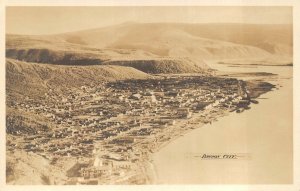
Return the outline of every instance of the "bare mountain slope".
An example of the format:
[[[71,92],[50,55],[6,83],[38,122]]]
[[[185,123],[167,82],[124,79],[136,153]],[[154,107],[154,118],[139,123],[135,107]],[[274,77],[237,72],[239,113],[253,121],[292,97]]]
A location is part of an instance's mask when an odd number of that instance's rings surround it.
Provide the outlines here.
[[[221,45],[220,49],[222,49],[234,47],[234,44],[245,45],[258,48],[271,54],[282,54],[290,56],[292,55],[292,25],[265,25],[243,24],[185,24],[163,23],[133,23],[129,24],[125,24],[104,28],[81,31],[59,35],[54,37],[61,38],[72,43],[91,45],[100,48],[106,47],[123,48],[137,48],[167,56],[170,50],[176,46],[180,47],[194,40],[199,41],[188,46],[191,50],[196,45],[206,48],[217,48]],[[226,44],[220,43],[220,41],[234,43],[232,44]],[[276,51],[276,47],[282,47],[280,51]],[[261,51],[256,50],[259,56]],[[194,56],[198,53],[196,50]],[[206,40],[210,38],[210,42]],[[265,47],[267,43],[269,47]],[[188,50],[189,53],[194,52]],[[284,52],[281,51],[284,48]]]
[[[187,58],[165,58],[163,59],[147,59],[125,60],[113,60],[105,62],[103,63],[106,64],[113,65],[128,66],[132,67],[147,73],[157,74],[158,73],[200,73],[204,72],[208,69],[210,69],[205,65],[202,66],[204,67],[199,67],[199,65]]]
[[[206,63],[210,63],[210,60],[241,59],[270,60],[277,60],[282,58],[291,62],[292,58],[292,25],[262,25],[240,24],[184,24],[162,23],[128,23],[109,27],[53,35],[37,36],[7,35],[6,47],[6,57],[31,62],[45,63],[67,65],[98,65],[104,64],[123,65],[130,66],[148,73],[160,73],[201,72],[209,68]]]
[[[45,93],[51,88],[61,88],[68,87],[66,88],[79,87],[88,84],[95,84],[107,81],[130,79],[145,79],[151,77],[147,74],[135,69],[130,67],[120,66],[112,66],[108,65],[102,66],[62,66],[45,64],[45,65],[34,63],[23,62],[11,59],[7,59],[6,64],[6,88],[8,94],[12,93],[16,93],[22,95],[29,94],[35,94],[42,97],[44,92]]]
[[[125,49],[109,48],[101,49],[71,44],[67,42],[62,43],[62,39],[54,38],[53,41],[45,39],[48,37],[37,37],[34,40],[33,37],[23,36],[9,35],[7,42],[6,57],[28,62],[44,63],[48,64],[84,66],[95,65],[123,65],[132,67],[147,73],[180,73],[184,72],[187,73],[202,72],[209,68],[201,59],[195,60],[188,59],[187,57],[181,57],[180,54],[172,56],[173,57],[156,55],[146,51],[138,49]],[[40,41],[47,43],[35,44]],[[21,42],[19,47],[17,42]]]

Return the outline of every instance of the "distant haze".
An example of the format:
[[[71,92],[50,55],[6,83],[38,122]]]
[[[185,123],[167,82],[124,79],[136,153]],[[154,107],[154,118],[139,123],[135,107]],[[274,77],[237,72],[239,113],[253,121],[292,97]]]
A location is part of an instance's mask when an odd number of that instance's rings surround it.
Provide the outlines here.
[[[168,22],[169,23],[238,23],[261,24],[292,24],[292,7],[248,7],[229,6],[223,7],[211,6],[207,7],[201,6],[187,7],[189,6],[167,7],[27,7],[6,7],[6,33],[13,34],[27,34],[32,35],[53,34],[102,27],[119,24],[126,22],[155,23],[159,22],[162,23]]]

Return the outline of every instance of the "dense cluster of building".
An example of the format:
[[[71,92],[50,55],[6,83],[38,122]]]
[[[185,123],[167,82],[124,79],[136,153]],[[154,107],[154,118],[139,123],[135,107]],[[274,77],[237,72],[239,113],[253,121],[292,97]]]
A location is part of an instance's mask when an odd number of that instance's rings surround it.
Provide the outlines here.
[[[89,158],[93,160],[80,161],[71,169],[70,180],[83,184],[88,182],[93,183],[106,183],[115,178],[115,182],[134,180],[138,174],[140,162],[146,160],[148,155],[163,143],[169,140],[178,129],[184,127],[179,125],[198,115],[204,123],[209,122],[209,114],[223,109],[236,110],[239,104],[245,103],[249,104],[247,90],[243,82],[235,79],[206,76],[174,76],[143,80],[129,80],[106,83],[100,86],[88,85],[60,94],[52,90],[45,94],[45,100],[36,100],[28,97],[20,103],[16,101],[10,106],[22,111],[34,113],[46,117],[54,125],[51,130],[35,132],[25,137],[22,144],[13,146],[28,151],[38,153],[48,158],[66,157]],[[15,135],[18,135],[18,131],[14,131]]]

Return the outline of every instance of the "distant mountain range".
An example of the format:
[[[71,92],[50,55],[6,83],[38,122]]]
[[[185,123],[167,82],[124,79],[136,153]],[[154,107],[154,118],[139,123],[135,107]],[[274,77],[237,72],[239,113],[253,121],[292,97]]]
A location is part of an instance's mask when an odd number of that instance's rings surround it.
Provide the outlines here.
[[[189,24],[155,23],[148,24],[134,23],[127,23],[120,25],[102,28],[53,35],[35,36],[6,34],[6,67],[7,89],[11,92],[22,94],[26,88],[30,90],[29,94],[35,93],[39,94],[50,87],[61,86],[71,87],[75,85],[88,84],[94,82],[127,79],[144,79],[152,76],[148,74],[167,73],[197,73],[208,72],[210,62],[239,65],[244,64],[267,65],[291,65],[293,52],[292,25],[261,25],[239,24]]]
[[[237,59],[274,60],[282,60],[287,63],[291,63],[293,52],[292,25],[264,25],[242,24],[185,24],[163,23],[127,23],[109,27],[60,34],[39,36],[17,35],[8,34],[6,42],[6,57],[24,61],[43,63],[66,65],[111,65],[109,64],[130,66],[147,73],[170,73],[193,72],[200,72],[209,68],[207,64],[212,60]]]

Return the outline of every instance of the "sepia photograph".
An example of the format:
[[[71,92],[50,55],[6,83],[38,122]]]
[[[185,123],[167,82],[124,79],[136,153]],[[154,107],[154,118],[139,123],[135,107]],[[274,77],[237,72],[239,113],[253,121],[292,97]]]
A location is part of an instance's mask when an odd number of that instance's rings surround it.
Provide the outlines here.
[[[103,185],[294,185],[294,151],[293,106],[294,39],[293,10],[292,6],[155,6],[5,6],[5,98],[4,114],[5,126],[5,166],[0,168],[5,174],[5,185]]]

